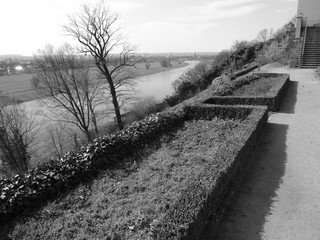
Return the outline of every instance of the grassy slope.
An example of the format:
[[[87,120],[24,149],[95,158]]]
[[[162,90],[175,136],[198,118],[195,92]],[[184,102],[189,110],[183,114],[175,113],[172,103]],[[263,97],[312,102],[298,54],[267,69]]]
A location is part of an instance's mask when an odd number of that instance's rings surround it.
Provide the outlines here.
[[[220,164],[209,157],[225,143],[226,137],[230,136],[239,123],[238,121],[230,121],[215,120],[211,121],[193,121],[187,122],[176,132],[163,136],[157,145],[147,149],[143,156],[137,156],[131,160],[130,166],[126,166],[122,169],[110,170],[103,174],[89,186],[81,186],[63,198],[52,203],[28,220],[17,223],[10,235],[15,239],[145,239],[148,234],[149,226],[157,221],[166,210],[171,203],[178,199],[179,193],[186,185],[186,181],[191,176],[195,177],[209,165]]]

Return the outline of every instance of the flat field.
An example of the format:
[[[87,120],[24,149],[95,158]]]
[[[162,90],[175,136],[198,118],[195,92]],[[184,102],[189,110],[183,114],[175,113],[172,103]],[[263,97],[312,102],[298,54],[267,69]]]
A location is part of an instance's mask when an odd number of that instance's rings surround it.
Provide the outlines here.
[[[49,204],[43,209],[30,218],[16,222],[15,226],[8,232],[13,239],[118,239],[146,239],[151,233],[152,225],[164,216],[169,208],[179,197],[180,192],[186,188],[188,180],[197,176],[209,166],[214,166],[218,167],[223,164],[210,157],[223,146],[240,124],[240,120],[227,120],[215,119],[211,121],[200,120],[196,121],[188,121],[175,131],[165,135],[156,143],[148,148],[143,152],[133,157],[123,166],[117,169],[109,170],[104,173],[90,185],[84,185],[80,186],[65,197]]]
[[[31,80],[34,74],[20,74],[22,75],[0,76],[0,93],[7,96],[11,97],[21,102],[33,100],[41,98],[41,96],[32,84]],[[166,71],[175,68],[186,66],[187,64],[183,62],[171,61],[172,66],[167,68],[163,68],[159,62],[150,62],[150,68],[148,69],[146,68],[145,63],[141,63],[137,64],[136,68],[133,68],[129,70],[133,77],[137,77],[146,75],[153,74],[163,71]],[[92,75],[98,73],[96,68],[92,68],[91,71]]]

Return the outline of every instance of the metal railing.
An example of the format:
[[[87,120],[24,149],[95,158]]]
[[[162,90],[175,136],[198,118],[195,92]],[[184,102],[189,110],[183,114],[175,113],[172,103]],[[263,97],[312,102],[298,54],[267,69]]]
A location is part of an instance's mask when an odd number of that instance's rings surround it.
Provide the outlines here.
[[[305,21],[305,26],[303,40],[301,52],[300,57],[299,63],[299,67],[301,67],[303,59],[305,46],[306,41],[307,37],[307,27],[308,29],[307,24],[307,18]]]

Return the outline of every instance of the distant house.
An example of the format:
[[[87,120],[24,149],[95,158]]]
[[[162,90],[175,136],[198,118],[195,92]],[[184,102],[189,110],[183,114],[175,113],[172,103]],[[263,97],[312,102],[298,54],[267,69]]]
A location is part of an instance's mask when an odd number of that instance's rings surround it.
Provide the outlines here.
[[[16,66],[14,69],[16,74],[20,74],[24,72],[24,68],[20,65]]]

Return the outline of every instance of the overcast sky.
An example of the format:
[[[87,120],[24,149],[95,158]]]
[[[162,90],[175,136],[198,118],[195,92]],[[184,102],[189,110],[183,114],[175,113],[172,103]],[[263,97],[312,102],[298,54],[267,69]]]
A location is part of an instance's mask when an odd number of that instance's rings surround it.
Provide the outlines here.
[[[123,31],[128,36],[129,42],[139,46],[139,52],[153,53],[158,52],[217,52],[224,49],[228,49],[236,40],[251,40],[255,38],[260,30],[264,28],[272,28],[276,29],[282,26],[297,13],[297,0],[110,0],[106,2],[112,10],[118,13],[125,24]],[[80,10],[83,3],[95,3],[99,0],[84,1],[78,0],[1,0],[0,23],[1,21],[0,54],[13,54],[32,55],[49,43],[57,46],[65,42],[71,42],[62,29],[62,25],[68,22],[67,15],[71,15]]]

